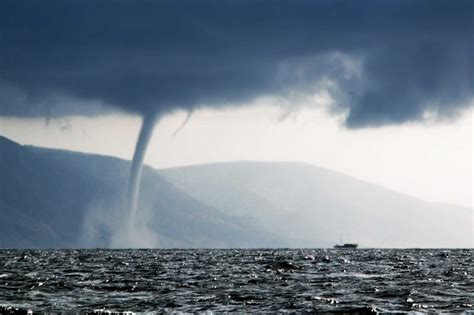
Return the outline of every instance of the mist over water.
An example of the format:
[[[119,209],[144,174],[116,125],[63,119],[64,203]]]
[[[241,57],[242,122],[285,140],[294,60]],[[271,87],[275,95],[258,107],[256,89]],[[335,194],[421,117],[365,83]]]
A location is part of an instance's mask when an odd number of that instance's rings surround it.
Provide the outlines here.
[[[92,204],[87,211],[82,226],[80,247],[90,248],[92,244],[96,244],[92,247],[103,247],[116,249],[117,248],[160,248],[159,238],[156,232],[149,227],[150,216],[152,215],[152,209],[144,205],[134,214],[132,222],[130,209],[126,207],[125,198],[118,198],[110,202],[99,203]]]

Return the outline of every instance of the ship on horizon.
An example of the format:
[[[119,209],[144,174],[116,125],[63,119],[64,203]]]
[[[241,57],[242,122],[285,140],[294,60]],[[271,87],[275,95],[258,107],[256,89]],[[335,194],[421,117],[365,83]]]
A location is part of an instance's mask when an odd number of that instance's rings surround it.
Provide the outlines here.
[[[341,245],[338,244],[334,245],[334,249],[356,249],[358,248],[358,244],[356,243],[345,243]]]

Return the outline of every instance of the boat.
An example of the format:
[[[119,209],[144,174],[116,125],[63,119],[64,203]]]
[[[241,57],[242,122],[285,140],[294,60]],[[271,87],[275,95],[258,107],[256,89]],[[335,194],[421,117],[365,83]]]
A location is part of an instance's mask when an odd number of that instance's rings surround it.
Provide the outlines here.
[[[358,244],[356,243],[346,243],[342,245],[340,245],[338,244],[333,247],[336,249],[356,249],[358,248]]]

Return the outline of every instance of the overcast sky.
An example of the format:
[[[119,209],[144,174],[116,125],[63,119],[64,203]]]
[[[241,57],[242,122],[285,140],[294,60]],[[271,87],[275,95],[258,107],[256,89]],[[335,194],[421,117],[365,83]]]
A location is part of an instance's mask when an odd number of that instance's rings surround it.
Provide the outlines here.
[[[22,143],[92,152],[131,158],[140,127],[141,132],[132,168],[128,201],[136,200],[142,159],[156,121],[161,121],[153,134],[145,161],[156,168],[230,160],[281,160],[304,161],[339,171],[426,199],[468,205],[472,204],[472,115],[468,114],[474,104],[474,1],[421,0],[417,1],[265,0],[130,1],[84,0],[14,1],[0,1],[0,133]],[[186,117],[186,112],[192,113],[190,123],[175,137],[171,136]]]

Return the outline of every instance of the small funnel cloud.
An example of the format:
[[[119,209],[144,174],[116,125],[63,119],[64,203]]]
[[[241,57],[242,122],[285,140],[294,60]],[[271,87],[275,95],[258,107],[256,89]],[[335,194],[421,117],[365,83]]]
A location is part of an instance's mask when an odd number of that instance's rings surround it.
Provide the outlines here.
[[[136,145],[134,154],[130,170],[127,198],[127,208],[129,212],[129,225],[132,230],[136,225],[136,216],[142,170],[145,154],[155,126],[159,116],[157,112],[156,112],[143,116],[143,121]]]
[[[181,125],[179,127],[173,134],[172,136],[174,137],[186,126],[190,119],[192,115],[193,111],[191,110],[187,112],[187,115],[185,119]]]

